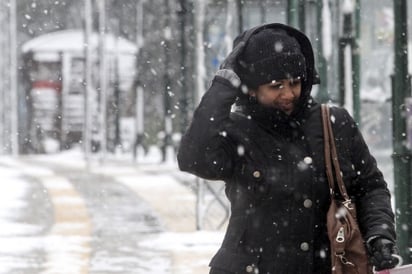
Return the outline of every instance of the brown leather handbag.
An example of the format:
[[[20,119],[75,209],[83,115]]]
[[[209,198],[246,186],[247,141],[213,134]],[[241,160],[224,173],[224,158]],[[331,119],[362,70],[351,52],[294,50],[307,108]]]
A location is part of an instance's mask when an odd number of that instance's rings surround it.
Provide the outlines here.
[[[355,205],[351,200],[347,192],[343,181],[333,134],[330,115],[330,111],[328,105],[322,104],[322,115],[324,139],[324,147],[326,171],[331,197],[331,204],[327,213],[327,229],[331,247],[331,252],[332,274],[368,274],[373,273],[372,268],[368,262],[366,247],[357,222]],[[335,197],[335,189],[340,192],[339,199]],[[335,180],[337,187],[335,188]]]

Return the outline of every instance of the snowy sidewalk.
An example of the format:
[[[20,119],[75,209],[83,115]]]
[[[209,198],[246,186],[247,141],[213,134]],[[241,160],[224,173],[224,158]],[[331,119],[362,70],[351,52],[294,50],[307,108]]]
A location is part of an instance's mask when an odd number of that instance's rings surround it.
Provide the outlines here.
[[[196,202],[196,196],[189,188],[177,181],[176,176],[177,172],[175,168],[168,166],[163,167],[158,165],[148,165],[140,167],[128,166],[117,166],[109,165],[109,167],[104,166],[100,168],[96,168],[91,171],[95,173],[111,177],[115,180],[126,185],[133,190],[151,206],[159,216],[166,228],[171,231],[176,232],[192,232],[196,230],[196,214],[195,210]]]
[[[163,253],[169,254],[171,265],[163,268],[166,272],[153,272],[149,271],[146,273],[161,274],[207,274],[209,270],[208,264],[211,258],[218,248],[223,238],[223,231],[196,231],[196,196],[192,189],[181,182],[182,178],[187,179],[188,177],[180,172],[175,163],[163,164],[134,164],[130,161],[120,160],[107,161],[102,165],[93,162],[87,169],[83,158],[79,155],[57,155],[30,156],[19,159],[25,163],[32,163],[36,165],[58,168],[62,167],[75,170],[86,170],[90,173],[100,175],[124,185],[134,192],[140,198],[153,210],[165,228],[164,232],[150,235],[138,244],[143,248],[158,250]]]
[[[142,165],[114,166],[110,163],[108,167],[96,168],[93,172],[110,176],[119,182],[124,184],[134,191],[153,208],[163,222],[168,232],[163,233],[157,239],[150,239],[140,244],[149,248],[154,247],[164,251],[170,252],[172,263],[171,274],[207,274],[209,271],[208,263],[213,255],[217,250],[223,238],[223,231],[216,232],[196,231],[196,196],[192,190],[188,187],[183,185],[178,179],[182,177],[176,166],[170,165]]]

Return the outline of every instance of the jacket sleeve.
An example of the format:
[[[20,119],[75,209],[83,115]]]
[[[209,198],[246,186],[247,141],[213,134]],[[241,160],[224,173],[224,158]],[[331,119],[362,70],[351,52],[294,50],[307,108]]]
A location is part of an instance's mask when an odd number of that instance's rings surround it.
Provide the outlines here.
[[[351,155],[353,166],[357,174],[357,178],[350,189],[348,189],[349,193],[356,198],[357,214],[361,230],[366,240],[375,236],[379,236],[396,241],[394,215],[391,205],[391,195],[382,173],[378,168],[375,158],[371,155],[367,145],[364,140],[356,124],[350,115],[345,110],[345,115],[351,130]]]
[[[199,105],[195,111],[191,124],[182,138],[177,157],[179,166],[182,171],[189,172],[203,178],[213,180],[222,180],[231,176],[233,171],[234,161],[235,144],[226,133],[226,128],[230,126],[232,122],[229,117],[232,105],[235,101],[239,91],[229,81],[224,78],[219,76],[215,76],[210,87],[203,97]]]

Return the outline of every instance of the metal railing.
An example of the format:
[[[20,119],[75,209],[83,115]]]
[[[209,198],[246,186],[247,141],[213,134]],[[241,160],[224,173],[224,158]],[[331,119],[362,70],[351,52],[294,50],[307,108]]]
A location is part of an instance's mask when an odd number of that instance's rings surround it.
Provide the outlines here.
[[[196,226],[198,230],[219,230],[225,227],[229,218],[230,213],[230,209],[229,202],[225,195],[225,186],[224,182],[216,181],[210,181],[199,178],[196,178],[196,192],[197,196],[196,209]]]

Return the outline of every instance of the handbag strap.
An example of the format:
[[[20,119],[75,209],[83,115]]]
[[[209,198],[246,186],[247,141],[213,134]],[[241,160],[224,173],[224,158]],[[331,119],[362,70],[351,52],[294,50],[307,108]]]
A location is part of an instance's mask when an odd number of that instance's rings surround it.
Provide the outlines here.
[[[321,104],[322,113],[322,117],[324,140],[324,151],[326,171],[328,181],[330,189],[331,196],[333,196],[335,187],[335,177],[340,193],[345,201],[350,201],[349,195],[347,193],[343,180],[339,162],[338,159],[336,146],[333,132],[331,123],[330,108],[325,104]],[[335,176],[333,175],[333,168],[335,171]]]

